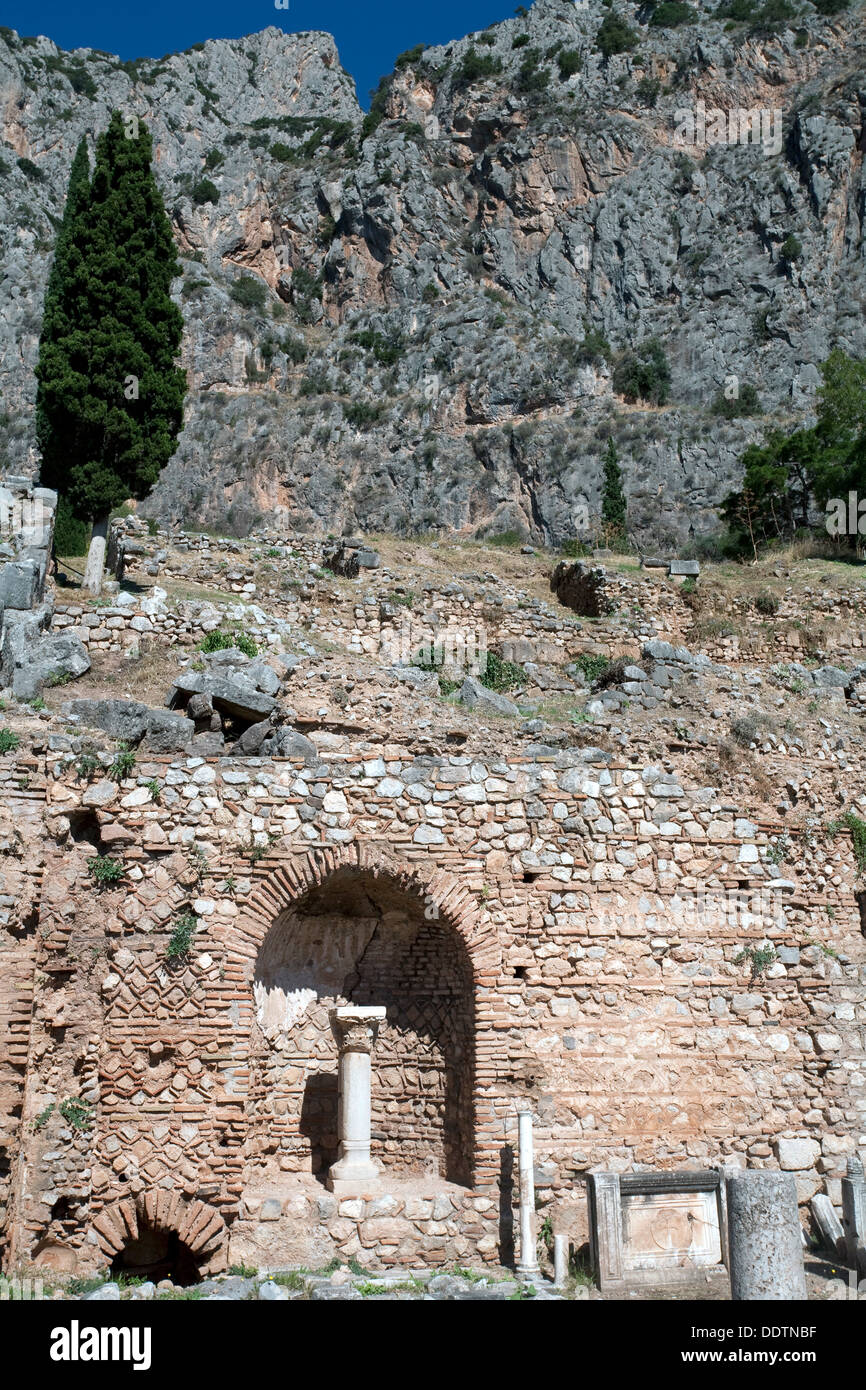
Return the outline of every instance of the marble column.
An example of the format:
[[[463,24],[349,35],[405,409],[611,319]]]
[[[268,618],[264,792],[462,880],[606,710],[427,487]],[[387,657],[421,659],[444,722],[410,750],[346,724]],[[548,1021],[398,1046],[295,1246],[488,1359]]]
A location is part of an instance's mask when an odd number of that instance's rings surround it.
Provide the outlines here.
[[[556,1233],[553,1238],[554,1254],[554,1287],[561,1288],[566,1285],[568,1276],[568,1235]]]
[[[371,1158],[371,1057],[380,1024],[386,1016],[385,1007],[360,1007],[348,1005],[331,1010],[330,1019],[339,1050],[338,1113],[339,1152],[337,1161],[330,1167],[327,1185],[336,1195],[358,1195],[378,1191],[380,1167]]]
[[[521,1278],[531,1280],[539,1278],[540,1274],[536,1252],[534,1168],[532,1124],[532,1114],[529,1109],[518,1111],[518,1149],[519,1171],[520,1227],[519,1256],[516,1269]]]

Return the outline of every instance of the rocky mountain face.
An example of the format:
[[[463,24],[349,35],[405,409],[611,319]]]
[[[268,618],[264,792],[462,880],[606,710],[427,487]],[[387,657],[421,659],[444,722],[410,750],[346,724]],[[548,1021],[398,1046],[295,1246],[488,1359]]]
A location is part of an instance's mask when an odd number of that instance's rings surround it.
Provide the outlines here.
[[[37,470],[31,411],[42,296],[70,164],[79,136],[102,130],[113,107],[146,120],[184,271],[175,289],[186,323],[183,358],[191,387],[181,445],[144,510],[162,520],[246,532],[262,519],[297,530],[518,531],[550,545],[572,536],[599,511],[602,451],[613,434],[625,475],[630,527],[642,545],[674,544],[716,528],[716,506],[737,479],[742,449],[773,423],[788,428],[810,416],[821,362],[833,347],[866,354],[866,28],[862,4],[828,17],[804,2],[791,20],[735,23],[699,9],[674,28],[660,25],[666,7],[539,0],[529,12],[461,40],[405,54],[364,118],[330,36],[266,30],[237,41],[214,40],[188,52],[129,64],[92,50],[63,53],[50,42],[0,31],[0,242],[0,457],[17,473]],[[668,399],[652,405],[627,388],[629,359],[655,338],[671,366]],[[727,419],[716,406],[732,379],[756,390],[761,413]],[[764,109],[763,140],[744,142],[738,115]],[[635,32],[631,50],[610,52],[616,18]]]

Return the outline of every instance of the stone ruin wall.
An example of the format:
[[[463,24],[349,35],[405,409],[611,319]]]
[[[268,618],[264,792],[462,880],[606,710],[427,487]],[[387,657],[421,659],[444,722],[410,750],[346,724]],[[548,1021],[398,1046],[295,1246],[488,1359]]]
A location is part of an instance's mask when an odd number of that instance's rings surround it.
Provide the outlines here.
[[[614,571],[604,571],[604,587],[614,611],[593,619],[561,607],[552,594],[545,604],[508,591],[479,594],[484,584],[424,584],[407,604],[396,597],[401,591],[386,569],[365,572],[355,593],[321,579],[306,593],[302,576],[306,565],[321,567],[330,542],[299,535],[280,538],[280,569],[298,571],[287,590],[255,583],[252,555],[267,556],[266,540],[257,545],[195,535],[144,537],[136,530],[126,575],[149,584],[148,574],[220,589],[219,605],[192,599],[161,605],[149,596],[131,607],[105,603],[96,613],[78,604],[56,603],[53,630],[78,637],[90,653],[117,654],[165,637],[177,646],[192,645],[234,604],[265,602],[269,613],[292,629],[314,629],[317,638],[351,652],[408,661],[406,630],[412,650],[423,641],[441,641],[447,632],[484,632],[488,646],[511,660],[565,666],[588,649],[609,655],[636,654],[643,640],[660,635],[720,663],[804,661],[819,647],[838,661],[862,660],[866,639],[860,592],[856,589],[790,591],[782,596],[775,614],[761,615],[751,594],[727,596],[721,618],[704,618],[699,602],[693,609],[685,604],[678,588],[654,570],[625,578]],[[166,556],[155,568],[150,555]]]
[[[866,1143],[863,977],[866,953],[849,836],[818,844],[792,830],[796,878],[780,879],[767,848],[784,828],[690,790],[689,778],[629,764],[588,765],[577,749],[531,762],[412,758],[397,744],[369,753],[325,749],[315,770],[284,760],[140,760],[128,781],[85,783],[53,756],[5,758],[0,959],[0,1196],[4,1264],[87,1270],[110,1259],[155,1212],[184,1230],[203,1270],[243,1257],[262,1265],[352,1256],[373,1265],[507,1258],[516,1182],[510,1171],[516,1101],[528,1098],[535,1113],[538,1189],[542,1209],[566,1214],[573,1239],[586,1238],[584,1180],[587,1170],[781,1164],[795,1171],[801,1203],[823,1189],[836,1201],[847,1154]],[[395,1180],[384,1197],[339,1201],[322,1187],[311,1170],[327,1161],[334,1056],[324,1030],[325,1001],[349,996],[389,1003],[389,1020],[374,1060],[374,1152]],[[680,912],[676,901],[704,888],[740,894],[776,881],[774,917]],[[332,979],[303,977],[311,956],[295,929],[302,921],[309,940],[330,929],[344,938]],[[179,912],[194,911],[200,927],[188,958],[170,964],[165,949]],[[96,846],[128,866],[121,886],[95,890],[86,865]],[[779,957],[757,982],[736,956],[769,938]],[[284,1001],[307,990],[309,1008],[288,1032],[279,1023]],[[68,1097],[84,1101],[92,1120],[78,1128],[58,1111]],[[457,1172],[456,1147],[472,1172]]]

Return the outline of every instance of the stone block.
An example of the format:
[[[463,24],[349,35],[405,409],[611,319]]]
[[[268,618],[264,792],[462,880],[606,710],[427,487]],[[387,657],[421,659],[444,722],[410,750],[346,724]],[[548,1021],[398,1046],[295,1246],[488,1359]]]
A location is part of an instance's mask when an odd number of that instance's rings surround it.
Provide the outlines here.
[[[111,781],[103,780],[87,788],[82,796],[81,803],[84,807],[101,808],[111,804],[116,798],[118,791],[117,784]]]
[[[724,1190],[718,1172],[616,1174],[595,1172],[589,1175],[591,1249],[601,1291],[644,1285],[688,1284],[705,1285],[708,1274],[724,1275]]]
[[[46,685],[73,679],[86,673],[91,664],[87,649],[75,635],[62,633],[55,635],[48,634],[28,646],[16,656],[12,680],[13,692],[17,699],[28,700],[36,698]]]
[[[459,693],[460,702],[468,708],[477,709],[481,712],[495,713],[515,717],[519,715],[519,710],[516,704],[504,695],[488,689],[473,677],[469,676],[464,681]]]
[[[269,716],[277,706],[274,698],[256,689],[253,683],[238,678],[234,679],[213,673],[188,671],[177,676],[167,704],[172,708],[185,704],[187,696],[195,694],[208,694],[215,708],[229,715],[251,723],[255,723]]]
[[[412,1228],[409,1222],[402,1218],[389,1218],[384,1217],[365,1220],[360,1224],[359,1235],[362,1245],[368,1249],[379,1245],[394,1246],[399,1245],[401,1241],[412,1233]]]
[[[779,1138],[776,1142],[776,1150],[780,1168],[786,1171],[801,1171],[814,1168],[821,1153],[821,1145],[814,1140],[806,1138],[795,1138],[791,1139]]]
[[[31,610],[38,601],[39,577],[39,568],[33,562],[9,562],[0,567],[0,609]]]
[[[147,720],[145,735],[141,745],[142,750],[157,753],[168,753],[185,749],[192,739],[195,729],[193,721],[180,715],[158,710],[149,710]]]

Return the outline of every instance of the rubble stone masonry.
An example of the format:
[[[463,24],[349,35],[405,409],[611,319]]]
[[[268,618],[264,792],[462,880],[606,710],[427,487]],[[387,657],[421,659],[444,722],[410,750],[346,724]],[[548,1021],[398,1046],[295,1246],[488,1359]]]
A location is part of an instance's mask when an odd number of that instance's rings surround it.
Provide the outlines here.
[[[847,1155],[866,1142],[863,972],[866,956],[849,835],[814,841],[796,831],[795,877],[767,851],[782,828],[690,788],[686,766],[645,767],[575,748],[521,762],[456,756],[410,757],[399,743],[360,750],[323,739],[317,768],[282,759],[141,758],[124,781],[88,781],[59,754],[4,759],[0,895],[0,1224],[4,1269],[40,1266],[81,1273],[144,1249],[155,1230],[172,1231],[199,1272],[248,1258],[265,1267],[341,1255],[374,1266],[509,1257],[516,1181],[511,1169],[518,1101],[534,1109],[538,1199],[579,1241],[585,1238],[586,1171],[766,1164],[794,1170],[801,1203],[823,1189],[836,1201]],[[383,1170],[381,1191],[347,1201],[331,1196],[321,1181],[336,1151],[336,1047],[327,1025],[328,1008],[340,1001],[387,1006],[373,1062],[373,1153]],[[89,868],[97,854],[123,863],[123,878],[100,888]]]

